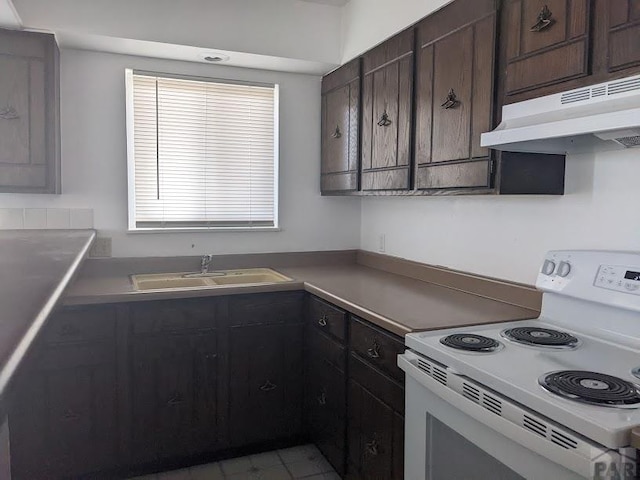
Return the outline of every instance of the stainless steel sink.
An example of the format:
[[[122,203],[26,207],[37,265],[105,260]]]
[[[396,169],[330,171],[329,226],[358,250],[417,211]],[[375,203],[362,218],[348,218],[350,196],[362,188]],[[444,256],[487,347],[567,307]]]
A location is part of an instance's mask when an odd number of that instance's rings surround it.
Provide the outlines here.
[[[186,289],[215,288],[234,286],[246,286],[289,282],[293,280],[269,268],[259,268],[257,269],[246,269],[215,271],[204,274],[192,272],[157,274],[143,274],[131,276],[133,286],[136,291]]]

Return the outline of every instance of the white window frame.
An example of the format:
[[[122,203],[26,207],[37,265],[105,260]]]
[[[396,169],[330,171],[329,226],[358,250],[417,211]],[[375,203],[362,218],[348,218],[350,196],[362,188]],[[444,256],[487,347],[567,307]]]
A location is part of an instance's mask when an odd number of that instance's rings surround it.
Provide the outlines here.
[[[202,232],[274,232],[281,231],[279,215],[279,185],[280,167],[279,154],[279,84],[239,81],[224,79],[154,72],[127,68],[125,72],[126,107],[127,162],[128,194],[128,233],[161,233]],[[134,95],[133,78],[134,74],[148,75],[169,78],[241,85],[272,87],[274,91],[274,219],[274,226],[246,227],[167,227],[163,228],[151,227],[137,227],[136,222],[135,165],[134,114]]]

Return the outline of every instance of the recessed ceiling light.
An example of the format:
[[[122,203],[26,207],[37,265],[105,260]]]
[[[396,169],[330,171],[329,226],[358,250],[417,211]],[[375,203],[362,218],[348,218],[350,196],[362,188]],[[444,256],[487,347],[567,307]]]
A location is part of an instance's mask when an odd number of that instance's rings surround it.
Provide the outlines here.
[[[227,61],[231,58],[227,55],[226,55],[216,52],[209,52],[207,53],[199,55],[201,59],[207,62],[213,63],[217,63]]]

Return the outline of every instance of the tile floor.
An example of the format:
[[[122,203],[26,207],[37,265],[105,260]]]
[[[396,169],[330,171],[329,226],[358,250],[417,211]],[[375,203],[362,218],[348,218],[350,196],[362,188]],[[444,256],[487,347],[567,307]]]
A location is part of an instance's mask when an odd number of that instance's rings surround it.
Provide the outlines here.
[[[341,480],[339,476],[315,446],[311,445],[304,445],[260,454],[226,460],[215,463],[139,477],[130,480],[290,480],[294,479],[315,480]]]

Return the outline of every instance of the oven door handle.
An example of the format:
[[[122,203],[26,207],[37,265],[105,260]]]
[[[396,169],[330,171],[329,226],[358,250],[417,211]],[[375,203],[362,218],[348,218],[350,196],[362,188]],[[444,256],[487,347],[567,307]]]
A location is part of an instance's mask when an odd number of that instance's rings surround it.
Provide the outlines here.
[[[532,432],[505,416],[494,413],[437,380],[418,367],[419,356],[411,351],[398,355],[397,364],[407,375],[457,409],[468,415],[486,426],[528,449],[565,467],[589,479],[594,478],[595,462],[606,462],[610,465],[620,463],[620,455],[615,451],[592,444],[587,457],[584,451],[580,454],[557,446],[546,438]],[[460,381],[468,381],[465,377],[447,371],[447,382]],[[417,400],[407,397],[407,403]]]

